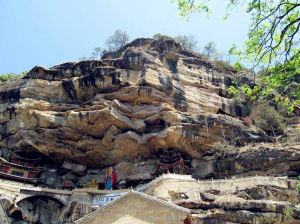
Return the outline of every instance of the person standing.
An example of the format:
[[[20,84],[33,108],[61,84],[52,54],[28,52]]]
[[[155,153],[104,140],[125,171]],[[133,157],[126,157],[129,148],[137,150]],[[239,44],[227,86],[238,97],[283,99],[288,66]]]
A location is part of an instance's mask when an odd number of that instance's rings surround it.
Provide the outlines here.
[[[113,168],[114,167],[109,167],[108,172],[106,174],[106,179],[105,183],[107,191],[108,190],[113,190],[113,187],[115,182],[117,178],[116,174]]]

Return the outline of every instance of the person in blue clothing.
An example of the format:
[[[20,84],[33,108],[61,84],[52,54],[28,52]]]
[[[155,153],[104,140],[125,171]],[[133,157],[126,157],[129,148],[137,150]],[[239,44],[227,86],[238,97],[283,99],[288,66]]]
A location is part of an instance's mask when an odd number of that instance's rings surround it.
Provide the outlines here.
[[[116,174],[113,168],[114,167],[110,167],[108,170],[108,171],[106,175],[106,179],[105,183],[107,191],[108,190],[113,190],[113,187],[115,182],[117,178]]]

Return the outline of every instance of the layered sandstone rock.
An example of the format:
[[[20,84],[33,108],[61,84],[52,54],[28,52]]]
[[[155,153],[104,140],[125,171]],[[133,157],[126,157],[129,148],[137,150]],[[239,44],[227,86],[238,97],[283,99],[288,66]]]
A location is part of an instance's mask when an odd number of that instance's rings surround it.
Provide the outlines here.
[[[64,181],[70,183],[72,188],[88,186],[94,179],[103,189],[108,166],[113,165],[117,174],[117,181],[114,189],[134,187],[151,195],[184,207],[192,209],[194,221],[198,223],[299,223],[297,207],[299,202],[299,197],[296,188],[297,181],[285,178],[270,178],[263,175],[297,177],[300,170],[300,144],[288,145],[257,143],[267,139],[263,133],[242,119],[252,110],[248,106],[237,104],[230,96],[228,88],[237,83],[253,85],[253,81],[248,74],[239,73],[229,66],[209,60],[200,55],[185,49],[172,39],[164,38],[159,40],[147,39],[138,39],[116,51],[106,53],[101,60],[94,60],[61,64],[48,69],[38,66],[34,67],[24,78],[0,84],[0,148],[6,148],[28,157],[42,157],[43,170],[39,179],[39,186],[62,189]],[[2,202],[9,216],[17,220],[25,220],[37,223],[53,223],[72,222],[94,210],[90,194],[81,191],[80,197],[71,197],[65,206],[54,198],[43,196],[38,196],[16,203],[15,196],[1,190],[1,197],[8,196]],[[176,179],[170,189],[165,186],[161,187],[156,180],[146,185],[142,185],[154,178],[153,174],[157,167],[160,149],[172,149],[177,148],[194,170],[192,177],[199,179],[214,179],[212,180],[198,181],[190,176],[183,176],[182,183]],[[289,128],[294,130],[298,128],[299,119],[294,117]],[[263,177],[243,178],[238,180],[234,178],[259,175]],[[222,143],[220,148],[216,147],[217,141]],[[296,133],[293,137],[297,143],[298,136]],[[230,147],[225,146],[224,142],[230,142]],[[287,214],[291,217],[288,221]]]
[[[258,176],[243,178],[231,178],[212,180],[197,180],[185,175],[180,176],[171,174],[162,176],[160,178],[149,183],[140,188],[146,193],[159,198],[173,203],[180,206],[191,209],[195,223],[299,223],[300,214],[298,210],[299,202],[299,194],[297,191],[297,180],[289,179],[286,177],[276,177]]]
[[[241,176],[268,175],[298,177],[300,168],[300,145],[296,143],[292,144],[266,143],[261,143],[257,144],[249,144],[243,147],[234,147],[230,146],[227,149],[224,144],[219,151],[211,151],[203,155],[201,159],[192,161],[192,164],[196,170],[192,175],[196,178],[223,178],[229,176]]]
[[[0,85],[0,121],[1,139],[0,146],[13,150],[29,154],[40,153],[53,160],[61,162],[65,159],[93,167],[103,167],[126,160],[142,159],[156,157],[158,149],[178,148],[182,152],[194,159],[199,159],[205,151],[209,150],[211,144],[217,141],[228,140],[238,144],[263,140],[263,135],[257,129],[242,122],[240,118],[248,113],[249,108],[241,105],[236,105],[234,101],[228,97],[228,87],[241,79],[239,74],[232,68],[225,68],[220,65],[184,48],[174,40],[165,38],[160,40],[146,39],[138,39],[115,52],[110,52],[104,55],[102,60],[83,61],[78,63],[66,63],[49,68],[35,67],[24,78]]]

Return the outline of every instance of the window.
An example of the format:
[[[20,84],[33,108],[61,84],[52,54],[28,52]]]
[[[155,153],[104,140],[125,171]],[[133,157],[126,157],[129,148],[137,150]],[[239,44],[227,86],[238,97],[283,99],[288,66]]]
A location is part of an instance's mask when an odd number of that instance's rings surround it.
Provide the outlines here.
[[[23,177],[24,173],[20,171],[18,171],[12,170],[11,174],[17,176]]]

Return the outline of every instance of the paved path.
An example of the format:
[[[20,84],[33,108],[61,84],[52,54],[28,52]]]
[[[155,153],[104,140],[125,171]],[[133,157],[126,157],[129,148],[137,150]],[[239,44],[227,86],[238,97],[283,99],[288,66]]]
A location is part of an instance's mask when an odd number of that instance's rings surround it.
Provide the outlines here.
[[[205,180],[198,180],[194,179],[189,175],[165,174],[153,180],[147,184],[136,187],[135,190],[138,191],[143,192],[150,188],[155,188],[161,181],[180,184],[178,183],[194,184],[198,185],[197,189],[200,190],[203,188],[210,188],[217,189],[219,188],[231,190],[237,187],[242,187],[246,184],[247,186],[254,185],[258,185],[275,186],[285,188],[288,186],[291,180],[286,177],[255,176],[251,177],[233,178],[227,179]],[[39,191],[42,194],[52,195],[70,196],[75,193],[79,193],[83,192],[88,193],[94,195],[102,195],[114,193],[118,193],[127,192],[132,189],[125,189],[109,191],[110,190],[101,190],[80,188],[76,188],[72,190],[67,190],[44,188],[36,187],[30,184],[26,184],[18,182],[8,180],[0,179],[0,194],[17,195],[18,197],[17,201],[22,199],[31,195],[39,195]]]

